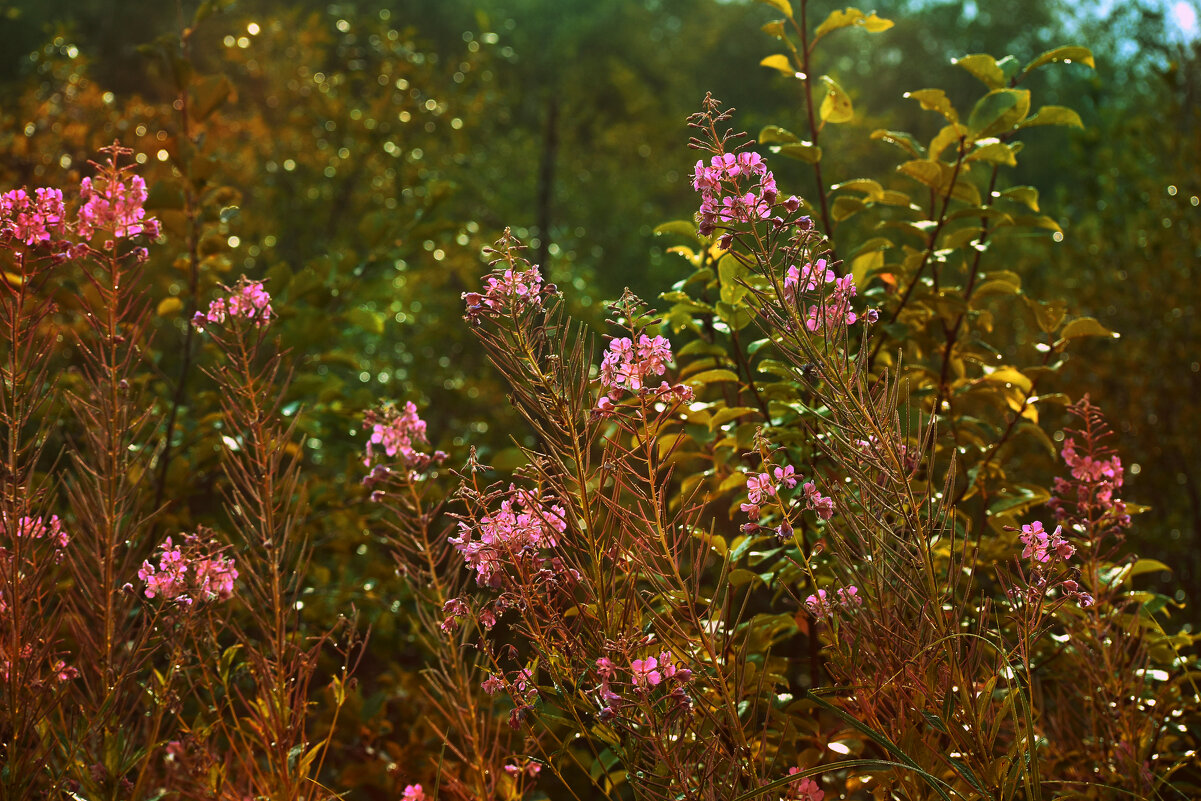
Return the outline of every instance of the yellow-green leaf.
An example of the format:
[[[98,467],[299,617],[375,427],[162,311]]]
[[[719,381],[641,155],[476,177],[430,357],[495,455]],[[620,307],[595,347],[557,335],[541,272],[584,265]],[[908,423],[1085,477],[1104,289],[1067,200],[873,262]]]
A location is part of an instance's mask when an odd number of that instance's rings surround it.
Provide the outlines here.
[[[822,154],[822,148],[809,142],[798,142],[771,147],[772,152],[781,155],[803,161],[810,164],[820,161]]]
[[[998,196],[1010,199],[1025,205],[1035,212],[1039,212],[1038,197],[1038,191],[1035,187],[1027,186],[1018,186],[1000,192]]]
[[[789,77],[795,77],[797,72],[792,62],[786,55],[780,54],[776,54],[765,57],[760,61],[760,65],[775,69]]]
[[[923,148],[912,135],[906,132],[878,129],[871,134],[871,140],[881,140],[887,143],[892,144],[904,150],[916,159],[923,158]]]
[[[730,370],[721,368],[703,371],[689,377],[686,382],[690,384],[696,384],[700,385],[705,384],[725,382],[739,382],[739,378],[737,374]]]
[[[869,15],[855,8],[849,7],[843,11],[833,10],[816,30],[813,41],[815,43],[827,34],[833,31],[852,26],[860,26],[873,33],[881,32],[894,26],[892,21],[879,17],[874,11]]]
[[[831,215],[835,222],[840,222],[856,213],[864,208],[864,202],[860,199],[847,196],[840,196],[834,200],[832,208]]]
[[[759,144],[796,143],[801,141],[800,137],[785,129],[779,126],[773,125],[768,125],[761,130],[758,138]]]
[[[1024,128],[1046,125],[1056,125],[1083,128],[1083,123],[1078,113],[1072,109],[1064,106],[1048,105],[1039,109],[1035,115],[1023,121],[1019,127]]]
[[[760,28],[767,34],[779,39],[783,39],[785,34],[785,20],[773,20],[765,24]]]
[[[1100,324],[1094,317],[1082,317],[1073,320],[1066,325],[1061,333],[1061,338],[1065,340],[1083,337],[1096,336],[1110,338],[1118,338],[1120,335],[1113,332]]]
[[[908,99],[917,100],[923,109],[938,112],[952,123],[957,123],[959,119],[958,113],[942,89],[923,89],[910,92],[906,92],[903,96]]]
[[[983,82],[991,89],[1003,88],[1005,84],[1005,77],[995,58],[986,54],[973,54],[957,59],[951,59],[954,65],[961,67]]]
[[[1091,68],[1095,68],[1095,62],[1090,49],[1080,46],[1063,46],[1043,53],[1032,61],[1023,69],[1023,74],[1049,63],[1070,63],[1077,62],[1082,63]]]
[[[821,104],[819,112],[822,121],[836,124],[848,122],[853,118],[853,108],[850,98],[834,79],[827,75],[823,75],[820,80],[826,85],[826,93]]]
[[[995,138],[977,140],[976,146],[968,156],[966,161],[985,161],[991,163],[1012,166],[1017,164],[1013,149],[1008,145]]]
[[[790,20],[793,16],[793,12],[789,0],[757,0],[759,2],[772,7],[786,15]]]
[[[673,234],[687,237],[695,241],[699,241],[697,231],[696,225],[693,221],[675,220],[658,225],[653,232],[656,235],[660,235]]]
[[[968,124],[978,137],[987,137],[1009,132],[1017,125],[1026,118],[1030,107],[1030,94],[1029,90],[1009,89],[998,89],[990,92],[978,101],[970,114]]]

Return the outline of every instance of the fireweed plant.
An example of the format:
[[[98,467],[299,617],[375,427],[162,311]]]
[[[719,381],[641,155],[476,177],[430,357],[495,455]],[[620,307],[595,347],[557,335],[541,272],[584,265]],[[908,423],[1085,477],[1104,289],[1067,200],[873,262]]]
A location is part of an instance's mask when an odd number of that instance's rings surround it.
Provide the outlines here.
[[[899,359],[877,360],[884,311],[867,305],[797,196],[781,193],[764,157],[728,126],[731,114],[710,98],[693,118],[698,231],[746,319],[720,311],[677,352],[655,313],[629,292],[611,306],[613,329],[596,364],[597,334],[565,315],[560,297],[508,231],[488,252],[494,268],[479,291],[465,293],[466,319],[511,387],[510,400],[537,436],[523,466],[501,481],[473,456],[447,476],[444,455],[418,452],[426,431],[415,407],[390,408],[368,419],[371,497],[392,509],[398,565],[416,587],[425,638],[441,660],[427,671],[447,750],[439,764],[442,798],[521,797],[538,781],[580,798],[718,799],[859,797],[937,798],[1186,797],[1172,782],[1194,753],[1182,716],[1196,710],[1196,690],[1144,594],[1131,590],[1130,576],[1161,567],[1118,552],[1131,512],[1119,498],[1124,473],[1100,413],[1086,398],[1070,408],[1080,422],[1063,441],[1064,469],[1049,507],[1014,526],[982,527],[972,518],[958,458],[941,458],[951,422],[924,412]],[[759,388],[745,362],[725,367],[716,334],[758,328],[750,353],[769,356],[773,385]],[[727,384],[745,384],[750,406],[713,403]],[[684,373],[676,362],[685,351],[704,365]],[[744,434],[750,447],[725,458]],[[1046,348],[1059,353],[1070,338],[1061,336]]]
[[[147,187],[128,165],[133,152],[113,144],[72,199],[57,189],[13,190],[0,195],[0,240],[4,268],[0,308],[3,319],[3,481],[0,496],[0,798],[313,798],[329,796],[316,780],[358,645],[352,632],[307,634],[299,621],[299,587],[310,549],[294,522],[303,502],[294,420],[285,424],[277,406],[286,382],[281,356],[267,338],[272,302],[262,283],[242,279],[194,320],[220,354],[210,373],[225,394],[222,415],[229,537],[207,529],[155,535],[152,481],[160,408],[145,398],[148,298],[140,276],[160,224],[143,210]],[[312,731],[311,686],[322,653],[334,656],[332,704],[319,732]],[[62,350],[71,349],[77,369],[56,372]]]

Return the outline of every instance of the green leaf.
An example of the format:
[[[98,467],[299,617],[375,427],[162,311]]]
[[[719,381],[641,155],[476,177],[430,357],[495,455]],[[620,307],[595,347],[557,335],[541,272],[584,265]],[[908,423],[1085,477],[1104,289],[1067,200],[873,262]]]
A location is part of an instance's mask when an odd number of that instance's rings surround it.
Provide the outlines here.
[[[783,39],[785,35],[785,20],[772,20],[761,27],[762,31],[778,39]]]
[[[938,112],[950,122],[956,124],[959,120],[958,113],[943,90],[937,89],[924,89],[906,93],[902,97],[918,101],[923,109]]]
[[[967,157],[966,161],[985,161],[990,163],[1017,166],[1013,148],[997,139],[993,138],[977,140],[975,147]]]
[[[812,164],[820,161],[822,154],[822,148],[809,142],[797,142],[799,143],[785,144],[771,147],[772,152],[784,156]]]
[[[957,59],[951,59],[953,64],[966,70],[986,85],[991,89],[1003,88],[1007,79],[993,56],[985,54],[973,54]]]
[[[1024,296],[1027,305],[1035,317],[1037,323],[1043,332],[1052,333],[1058,329],[1066,312],[1066,302],[1060,301],[1042,302],[1032,298]]]
[[[848,122],[853,118],[853,108],[850,98],[834,79],[827,75],[823,75],[820,80],[826,85],[827,90],[820,107],[819,112],[822,121],[836,124]]]
[[[924,149],[910,133],[883,129],[876,129],[871,135],[871,139],[880,140],[898,147],[905,151],[916,159],[924,158]]]
[[[704,371],[698,373],[690,376],[686,379],[685,383],[703,385],[705,384],[727,382],[740,382],[738,375],[731,370],[718,368]]]
[[[749,273],[749,268],[733,255],[725,255],[718,261],[718,272],[721,286],[720,290],[721,300],[732,305],[740,303],[749,291],[743,282]]]
[[[928,156],[930,160],[939,159],[944,150],[953,143],[957,145],[956,151],[958,151],[958,144],[961,140],[966,138],[969,132],[966,126],[958,123],[951,123],[940,130],[931,141],[928,151]]]
[[[969,127],[981,138],[1006,133],[1010,131],[1027,117],[1030,106],[1030,94],[1029,90],[1007,89],[998,89],[990,92],[978,101],[970,114],[968,122]]]
[[[789,0],[757,0],[759,2],[772,7],[786,15],[789,19],[793,19],[793,12]]]
[[[901,164],[896,168],[902,173],[933,189],[938,190],[942,183],[942,171],[937,162],[926,160],[913,160]]]
[[[779,126],[773,125],[767,125],[760,132],[758,138],[759,143],[765,145],[781,143],[797,143],[802,141],[798,136],[787,130]]]
[[[655,227],[653,231],[654,235],[665,235],[670,234],[683,236],[695,241],[699,241],[696,225],[694,222],[685,220],[677,220],[663,223]]]
[[[1022,70],[1023,74],[1049,63],[1069,63],[1078,62],[1095,69],[1095,62],[1091,50],[1081,46],[1063,46],[1043,53],[1028,64]]]
[[[1148,558],[1140,558],[1131,567],[1127,577],[1132,577],[1152,572],[1165,571],[1171,573],[1172,569],[1167,565],[1162,562]]]
[[[1119,338],[1120,335],[1102,326],[1094,317],[1082,317],[1070,321],[1063,329],[1061,333],[1061,339],[1066,340],[1084,337],[1094,337]]]
[[[716,306],[719,319],[733,331],[739,331],[751,324],[755,317],[746,306],[741,304],[732,304],[719,300]]]
[[[1046,125],[1055,125],[1084,128],[1083,123],[1078,113],[1072,109],[1064,106],[1048,105],[1040,108],[1035,115],[1022,122],[1018,127],[1025,128]]]
[[[780,54],[775,54],[763,58],[760,62],[760,66],[770,67],[777,70],[788,77],[795,77],[797,72],[792,62],[786,55]]]
[[[1016,201],[1025,205],[1035,212],[1039,212],[1038,197],[1038,189],[1030,186],[1017,186],[1001,192],[996,196],[1002,197]]]
[[[834,200],[831,212],[831,216],[835,222],[840,222],[851,216],[864,208],[865,204],[862,200],[856,198],[845,196],[840,196]]]
[[[873,33],[885,31],[893,27],[893,21],[879,17],[874,11],[868,15],[856,8],[848,7],[843,11],[833,10],[816,30],[813,41],[815,43],[827,34],[833,31],[852,26],[860,26]]]

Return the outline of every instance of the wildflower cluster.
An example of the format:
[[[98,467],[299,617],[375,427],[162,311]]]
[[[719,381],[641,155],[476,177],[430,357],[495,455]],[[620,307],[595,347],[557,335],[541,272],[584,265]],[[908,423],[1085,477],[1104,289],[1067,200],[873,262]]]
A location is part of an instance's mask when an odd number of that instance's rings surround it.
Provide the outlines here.
[[[799,294],[819,292],[823,295],[808,308],[805,323],[806,329],[811,332],[853,324],[858,320],[858,315],[850,308],[850,302],[857,292],[854,277],[850,274],[839,277],[828,267],[826,259],[820,259],[814,264],[806,264],[800,268],[795,265],[790,266],[786,272],[783,286],[785,299],[791,303],[796,302]]]
[[[600,382],[605,393],[602,397],[600,405],[606,407],[605,401],[617,401],[625,391],[639,393],[648,389],[648,380],[666,373],[666,366],[673,358],[670,342],[665,337],[641,334],[636,342],[628,336],[612,339],[603,358],[600,370]],[[659,388],[670,389],[664,381]]]
[[[1022,526],[1019,537],[1024,546],[1021,558],[1031,560],[1031,575],[1028,582],[1029,587],[1027,595],[1031,598],[1038,598],[1053,584],[1061,589],[1065,596],[1074,599],[1083,607],[1091,606],[1094,602],[1093,596],[1082,590],[1078,582],[1070,578],[1063,578],[1056,583],[1048,579],[1049,569],[1057,563],[1064,564],[1075,554],[1076,549],[1062,534],[1062,526],[1056,528],[1054,532],[1047,533],[1041,520]]]
[[[686,687],[693,677],[692,671],[675,660],[671,651],[663,649],[656,655],[650,655],[630,660],[629,682],[622,681],[618,667],[610,657],[599,657],[595,663],[599,683],[597,689],[602,705],[600,716],[602,720],[610,720],[618,716],[618,711],[629,701],[617,690],[627,685],[640,699],[646,699],[654,688],[663,685],[668,698],[679,711],[689,711],[693,701],[686,691]]]
[[[66,228],[63,195],[60,189],[36,188],[33,198],[22,188],[0,194],[0,239],[14,239],[31,247],[48,242],[53,238],[63,234]]]
[[[161,545],[157,565],[148,560],[144,562],[137,575],[145,584],[144,596],[150,600],[157,597],[190,606],[195,601],[225,600],[232,597],[234,584],[238,576],[233,559],[216,554],[200,555],[199,538],[195,535],[185,535],[183,547],[176,545],[169,536]]]
[[[468,320],[486,312],[521,311],[542,305],[544,292],[554,292],[554,285],[548,285],[544,288],[540,268],[536,265],[532,265],[524,270],[510,268],[486,277],[486,285],[481,292],[464,292],[461,296],[466,305]]]
[[[749,151],[713,155],[708,166],[700,159],[694,167],[693,188],[701,193],[702,200],[699,212],[699,230],[702,235],[710,235],[715,229],[718,221],[747,223],[769,218],[778,193],[776,182],[759,153]]]
[[[273,316],[271,298],[260,281],[253,281],[243,276],[233,288],[226,287],[229,296],[212,300],[206,312],[197,311],[192,321],[197,330],[203,332],[209,324],[225,323],[227,319],[244,319],[254,323],[256,327],[265,327]]]
[[[1124,484],[1124,467],[1119,456],[1104,443],[1110,434],[1108,426],[1100,412],[1086,396],[1068,409],[1082,421],[1082,428],[1069,431],[1060,453],[1070,471],[1070,478],[1056,477],[1053,484],[1054,498],[1047,503],[1054,511],[1057,519],[1075,525],[1096,535],[1107,533],[1117,534],[1130,525],[1131,520],[1125,503],[1114,495]]]
[[[818,590],[816,594],[810,595],[805,599],[805,606],[814,617],[821,618],[832,618],[839,609],[851,611],[863,605],[862,597],[858,593],[858,588],[854,585],[849,585],[844,588],[840,588],[832,594],[823,589]]]
[[[69,543],[69,537],[57,515],[51,515],[49,519],[25,516],[19,519],[15,527],[9,534],[14,537],[28,540],[47,538],[53,541],[58,549],[66,548]],[[7,530],[7,520],[4,526]],[[0,546],[0,551],[4,550]]]
[[[103,177],[95,182],[90,178],[84,178],[81,184],[81,199],[83,203],[78,215],[77,233],[84,238],[89,238],[96,229],[109,233],[118,238],[133,237],[143,233],[156,238],[161,231],[157,219],[146,217],[143,206],[148,195],[144,179],[137,175],[131,175],[127,183],[122,173],[118,172]]]
[[[496,588],[501,585],[505,565],[526,554],[557,545],[558,537],[566,531],[566,510],[537,492],[510,486],[510,496],[503,501],[498,510],[484,516],[475,522],[459,521],[460,534],[449,540],[463,557],[467,566],[476,572],[476,584]],[[479,540],[472,538],[478,529]]]
[[[825,794],[813,779],[805,777],[789,786],[785,797],[786,801],[823,801]],[[789,769],[789,775],[794,775],[800,772],[800,768],[793,767]]]
[[[771,472],[754,473],[747,476],[747,502],[741,504],[740,509],[753,521],[760,520],[764,512],[763,505],[770,498],[779,497],[780,489],[794,489],[800,479],[791,465],[771,467]],[[834,512],[834,503],[831,497],[822,495],[814,481],[805,481],[802,487],[805,508],[814,512],[823,520],[832,519]],[[790,524],[784,522],[776,532],[784,539],[791,535],[792,530]],[[745,533],[751,533],[759,527],[756,522],[752,522],[743,526]],[[781,504],[787,511],[786,505]]]
[[[404,467],[421,467],[431,462],[444,460],[448,454],[438,450],[432,455],[419,451],[417,445],[428,444],[425,421],[420,418],[416,405],[410,401],[399,408],[392,405],[385,406],[382,411],[368,411],[363,426],[371,431],[363,464],[369,467],[381,461],[378,452],[381,448],[386,457],[399,461]]]

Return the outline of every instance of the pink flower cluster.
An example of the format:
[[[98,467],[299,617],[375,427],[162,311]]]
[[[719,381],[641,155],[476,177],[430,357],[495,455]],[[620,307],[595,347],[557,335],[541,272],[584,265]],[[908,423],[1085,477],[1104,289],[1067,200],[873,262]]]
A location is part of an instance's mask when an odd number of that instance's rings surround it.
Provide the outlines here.
[[[137,576],[146,584],[145,595],[149,600],[157,597],[190,606],[195,600],[205,601],[224,600],[232,597],[234,584],[238,576],[233,559],[217,555],[199,556],[199,539],[194,535],[186,535],[183,549],[175,544],[169,536],[161,545],[157,566],[148,560],[144,562]]]
[[[664,375],[667,365],[673,358],[670,342],[665,337],[640,334],[637,343],[629,337],[613,338],[603,358],[600,370],[600,381],[603,392],[597,404],[598,413],[606,414],[614,410],[614,404],[626,391],[639,394],[653,393],[659,396],[673,396],[677,402],[687,402],[693,399],[692,389],[684,384],[671,385],[662,380],[657,387],[651,386],[655,377]]]
[[[819,618],[833,617],[839,609],[850,611],[862,605],[862,600],[855,585],[849,585],[844,588],[839,588],[833,595],[824,590],[819,590],[816,594],[808,596],[805,601],[805,605],[811,614]]]
[[[69,543],[69,537],[62,525],[61,519],[57,515],[53,515],[47,520],[42,517],[32,517],[26,516],[18,519],[15,531],[11,532],[13,536],[26,539],[40,539],[47,537],[53,541],[58,549],[66,548]]]
[[[535,492],[510,486],[510,496],[503,501],[498,510],[479,519],[474,525],[465,521],[459,523],[460,535],[449,539],[470,569],[476,570],[476,584],[497,588],[501,585],[505,566],[524,554],[555,546],[567,527],[566,509]],[[472,538],[476,528],[479,533],[479,540]]]
[[[784,296],[789,303],[796,302],[799,293],[810,293],[819,291],[824,294],[817,303],[809,306],[805,326],[811,333],[821,329],[854,324],[859,317],[850,307],[850,299],[858,293],[853,276],[849,273],[839,278],[828,268],[826,259],[820,259],[814,264],[806,264],[800,268],[793,264],[786,272],[784,283]]]
[[[521,311],[534,306],[541,306],[544,292],[554,291],[553,285],[548,285],[544,290],[542,277],[538,266],[534,265],[525,270],[506,269],[503,273],[494,273],[486,278],[486,285],[481,292],[466,292],[461,295],[467,306],[468,318],[472,319],[485,311],[503,311],[508,310]]]
[[[1099,524],[1116,531],[1129,527],[1130,519],[1125,503],[1114,495],[1124,483],[1124,467],[1119,456],[1100,442],[1109,433],[1100,412],[1084,398],[1070,410],[1084,418],[1089,427],[1089,431],[1075,432],[1082,436],[1083,443],[1078,443],[1074,436],[1066,436],[1061,454],[1070,471],[1070,479],[1055,477],[1053,487],[1055,497],[1047,503],[1055,512],[1057,519],[1075,522]]]
[[[160,226],[156,219],[146,217],[143,205],[148,195],[144,179],[137,175],[130,176],[127,184],[123,179],[123,174],[118,172],[100,181],[102,187],[97,187],[89,177],[81,182],[81,198],[83,202],[78,214],[77,233],[84,238],[89,238],[95,229],[107,232],[118,238],[132,237],[144,233],[152,237],[159,236]]]
[[[631,660],[629,686],[640,696],[645,697],[654,688],[666,682],[671,688],[667,696],[676,701],[677,709],[684,710],[691,708],[691,699],[684,688],[692,680],[693,672],[676,661],[669,650],[663,649],[659,654]],[[623,696],[615,690],[615,683],[619,678],[619,669],[609,657],[600,657],[595,662],[599,681],[599,694],[604,706],[601,712],[602,721],[616,717],[616,710],[624,703]]]
[[[823,801],[825,794],[813,779],[806,777],[792,784],[788,789],[785,797],[786,801]],[[800,772],[800,768],[792,767],[789,771],[789,775],[794,775]]]
[[[1047,563],[1053,556],[1062,561],[1069,559],[1075,552],[1075,548],[1061,535],[1062,527],[1058,527],[1051,535],[1044,530],[1043,522],[1037,521],[1032,524],[1024,525],[1020,537],[1025,546],[1021,558],[1030,559],[1040,563]]]
[[[1044,574],[1046,566],[1050,563],[1066,563],[1075,553],[1076,549],[1062,534],[1062,525],[1053,532],[1048,534],[1040,520],[1022,527],[1019,537],[1025,547],[1022,553],[1022,558],[1032,560],[1032,572],[1027,589],[1022,591],[1030,601],[1041,597],[1048,587],[1048,579]],[[1066,596],[1075,600],[1083,607],[1091,606],[1095,600],[1089,593],[1082,591],[1078,582],[1072,579],[1063,579],[1050,586],[1058,586]]]
[[[421,784],[412,784],[406,786],[402,793],[402,801],[426,801],[427,798],[424,792]]]
[[[63,233],[66,227],[64,202],[61,189],[37,188],[32,199],[24,189],[17,189],[0,194],[0,240],[11,238],[19,241],[31,247],[47,242]]]
[[[746,151],[735,154],[727,153],[713,156],[708,166],[701,160],[695,164],[693,187],[701,193],[702,200],[699,212],[699,233],[707,236],[715,230],[718,221],[747,223],[769,218],[778,193],[776,182],[761,156],[756,152]]]
[[[230,293],[227,297],[214,299],[206,312],[197,311],[192,321],[197,330],[203,332],[208,325],[224,323],[227,319],[244,319],[252,322],[258,327],[264,327],[273,316],[271,298],[260,281],[253,281],[243,276],[234,287],[225,289]]]
[[[371,434],[366,447],[366,457],[362,463],[366,466],[370,466],[379,459],[377,451],[381,446],[385,455],[390,458],[399,457],[399,461],[408,466],[430,458],[418,451],[415,445],[423,443],[428,444],[426,432],[426,423],[419,417],[416,405],[410,401],[405,403],[400,409],[394,406],[386,406],[382,412],[368,412],[363,426],[370,428]]]

